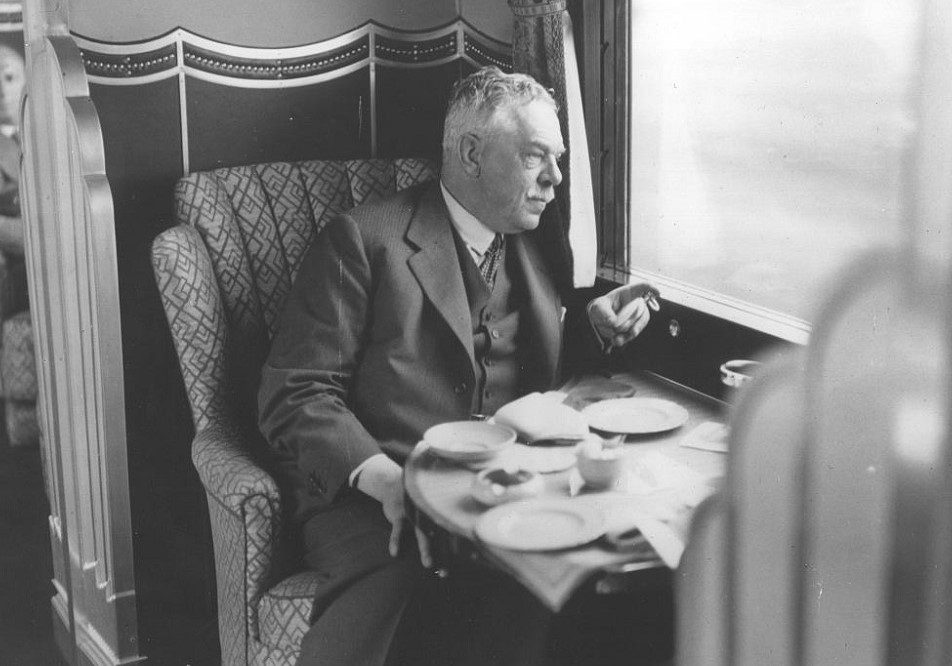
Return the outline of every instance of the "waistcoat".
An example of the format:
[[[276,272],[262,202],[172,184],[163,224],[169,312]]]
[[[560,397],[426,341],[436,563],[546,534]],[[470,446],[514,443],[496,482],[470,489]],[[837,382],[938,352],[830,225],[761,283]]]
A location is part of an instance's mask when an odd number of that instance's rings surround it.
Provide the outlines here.
[[[473,413],[491,415],[501,406],[519,397],[521,380],[520,373],[519,324],[521,307],[525,300],[523,285],[519,279],[520,271],[512,270],[505,244],[491,293],[469,252],[454,231],[471,317],[477,374],[471,406]]]

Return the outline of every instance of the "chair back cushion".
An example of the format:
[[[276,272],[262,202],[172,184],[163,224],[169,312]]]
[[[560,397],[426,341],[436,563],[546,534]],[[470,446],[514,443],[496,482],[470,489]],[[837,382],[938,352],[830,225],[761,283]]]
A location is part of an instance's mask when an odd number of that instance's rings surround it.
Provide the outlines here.
[[[228,409],[230,416],[252,424],[260,371],[286,299],[306,249],[331,217],[366,201],[436,178],[436,162],[426,159],[400,158],[393,159],[319,160],[290,163],[268,163],[193,173],[177,182],[174,193],[177,227],[162,233],[153,245],[153,264],[177,351],[197,430]]]

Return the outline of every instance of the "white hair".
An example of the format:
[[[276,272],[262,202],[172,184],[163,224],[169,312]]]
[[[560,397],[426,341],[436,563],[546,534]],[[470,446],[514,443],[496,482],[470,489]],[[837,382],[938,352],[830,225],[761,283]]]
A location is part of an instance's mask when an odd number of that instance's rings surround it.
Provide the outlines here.
[[[464,134],[485,129],[490,124],[495,113],[502,108],[526,104],[540,99],[551,105],[554,110],[559,110],[551,91],[527,74],[516,73],[508,74],[495,67],[485,67],[456,82],[451,93],[445,118],[442,147],[445,161],[458,147],[460,139]]]

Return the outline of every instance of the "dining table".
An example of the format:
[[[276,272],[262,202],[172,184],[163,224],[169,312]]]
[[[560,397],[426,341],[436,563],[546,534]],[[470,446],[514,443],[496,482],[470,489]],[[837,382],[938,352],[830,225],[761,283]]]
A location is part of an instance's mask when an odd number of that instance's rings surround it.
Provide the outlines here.
[[[727,436],[725,403],[646,371],[576,377],[548,396],[590,417],[598,426],[593,432],[616,445],[625,463],[625,473],[606,487],[593,488],[582,479],[576,464],[577,445],[547,447],[512,445],[520,466],[542,460],[542,490],[534,497],[489,507],[474,497],[474,479],[480,470],[497,463],[492,460],[474,465],[440,456],[424,439],[415,447],[403,468],[408,514],[437,545],[438,560],[467,558],[504,572],[523,585],[553,612],[558,612],[584,584],[594,584],[599,592],[617,589],[618,581],[661,568],[674,568],[687,541],[691,517],[698,504],[719,489],[726,467]],[[572,509],[581,517],[598,516],[597,526],[583,521],[578,535],[565,534],[566,541],[550,547],[523,546],[517,541],[538,526],[523,522],[526,534],[502,534],[514,544],[488,537],[500,531],[500,525],[520,525],[513,515],[554,506]],[[640,403],[636,399],[650,399],[679,410],[680,418],[645,433],[611,433],[613,412],[599,407],[635,409]],[[619,430],[632,430],[621,418]]]

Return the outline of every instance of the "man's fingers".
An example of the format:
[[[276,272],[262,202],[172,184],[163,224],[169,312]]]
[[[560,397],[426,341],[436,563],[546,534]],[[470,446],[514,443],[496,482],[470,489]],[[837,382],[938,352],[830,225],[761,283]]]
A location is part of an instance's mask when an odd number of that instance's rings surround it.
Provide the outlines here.
[[[429,539],[419,527],[415,527],[415,531],[421,563],[424,568],[429,568],[433,566],[433,560],[431,552],[431,548]]]
[[[614,333],[626,333],[632,329],[637,323],[643,320],[645,324],[650,316],[648,308],[645,302],[642,298],[637,298],[630,304],[624,308],[617,321],[614,327]],[[625,315],[622,319],[621,314]]]
[[[392,557],[396,557],[399,553],[400,541],[403,529],[403,520],[399,520],[392,524],[389,546],[389,552]]]
[[[633,335],[631,337],[636,337],[640,334],[650,321],[650,313],[647,307],[639,314],[631,330]]]
[[[631,300],[626,305],[622,307],[614,317],[613,326],[619,331],[627,327],[631,321],[641,309],[645,307],[643,300],[639,297]]]
[[[619,328],[613,336],[612,340],[614,347],[622,347],[639,335],[644,329],[650,321],[650,314],[647,308],[643,308],[633,320],[628,322],[627,326]]]

